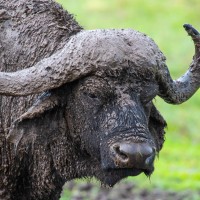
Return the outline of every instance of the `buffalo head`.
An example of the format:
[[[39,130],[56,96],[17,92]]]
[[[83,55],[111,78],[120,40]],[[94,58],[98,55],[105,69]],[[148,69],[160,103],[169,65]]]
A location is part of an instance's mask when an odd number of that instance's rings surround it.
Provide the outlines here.
[[[139,77],[131,76],[130,72],[123,69],[116,74],[108,74],[105,72],[100,75],[86,77],[72,84],[72,90],[68,96],[66,113],[70,134],[75,138],[80,137],[79,145],[81,150],[87,152],[90,159],[94,162],[99,164],[94,167],[94,175],[104,183],[112,185],[126,176],[134,176],[143,172],[149,176],[154,170],[153,164],[155,156],[161,148],[164,140],[164,132],[165,122],[153,105],[152,100],[158,92],[158,86],[153,80],[147,79],[143,79]]]
[[[186,74],[177,80],[173,81],[165,64],[165,58],[154,42],[148,36],[132,30],[105,30],[83,31],[71,37],[63,49],[49,57],[44,59],[34,66],[30,68],[11,73],[0,72],[0,93],[6,95],[21,96],[48,91],[38,99],[36,103],[13,124],[10,133],[10,138],[14,138],[17,133],[12,131],[21,123],[25,120],[39,117],[46,112],[52,110],[58,106],[66,123],[68,136],[70,137],[75,149],[79,152],[79,156],[75,162],[79,167],[79,172],[73,177],[95,176],[104,183],[112,186],[118,181],[125,177],[138,175],[143,172],[148,176],[153,172],[154,168],[153,164],[156,155],[162,147],[164,140],[164,129],[166,123],[151,101],[158,95],[168,102],[176,104],[181,103],[190,98],[199,87],[199,45],[199,33],[189,25],[184,26],[193,39],[196,46],[196,53],[192,64]]]

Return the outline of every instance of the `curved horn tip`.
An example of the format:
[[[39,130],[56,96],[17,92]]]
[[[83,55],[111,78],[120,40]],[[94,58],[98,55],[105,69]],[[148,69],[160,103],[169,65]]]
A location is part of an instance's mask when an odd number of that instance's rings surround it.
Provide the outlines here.
[[[199,36],[200,34],[192,25],[188,24],[184,24],[183,26],[188,34],[191,36]]]

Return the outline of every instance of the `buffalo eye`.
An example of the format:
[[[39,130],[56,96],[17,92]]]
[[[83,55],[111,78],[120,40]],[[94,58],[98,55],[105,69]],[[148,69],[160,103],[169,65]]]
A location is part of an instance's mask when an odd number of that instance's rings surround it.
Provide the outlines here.
[[[100,96],[101,95],[94,92],[88,91],[84,91],[83,93],[87,100],[90,100],[88,101],[92,103],[96,103],[100,104],[102,101],[102,97]]]
[[[109,84],[105,80],[98,77],[89,77],[91,78],[87,78],[82,81],[79,90],[80,94],[84,101],[86,101],[86,103],[99,105],[106,104],[107,104],[112,97],[113,91]]]
[[[89,98],[90,97],[92,99],[98,99],[98,96],[97,95],[92,93],[89,93],[87,94]]]

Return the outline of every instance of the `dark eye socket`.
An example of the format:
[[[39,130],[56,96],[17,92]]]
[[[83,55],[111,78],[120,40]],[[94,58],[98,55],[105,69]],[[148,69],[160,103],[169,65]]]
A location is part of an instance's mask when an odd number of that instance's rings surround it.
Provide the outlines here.
[[[98,99],[98,96],[97,95],[92,93],[88,93],[88,96],[92,99]]]
[[[89,91],[84,91],[83,93],[86,98],[87,98],[89,102],[98,104],[98,105],[102,104],[106,104],[114,100],[115,98],[115,96],[113,92],[111,91],[100,91],[102,92],[98,91],[95,92],[91,91],[93,92]]]
[[[97,94],[92,92],[87,91],[86,90],[83,94],[91,99],[95,100],[99,100],[100,98],[101,97]]]

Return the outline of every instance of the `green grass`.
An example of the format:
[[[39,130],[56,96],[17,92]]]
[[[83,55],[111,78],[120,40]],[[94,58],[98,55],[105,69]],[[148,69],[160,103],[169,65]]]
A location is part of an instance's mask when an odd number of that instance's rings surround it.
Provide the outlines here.
[[[192,59],[194,50],[192,42],[182,27],[183,23],[190,23],[200,30],[200,4],[199,0],[169,0],[167,1],[155,0],[70,0],[58,0],[69,12],[74,14],[77,21],[86,29],[111,28],[132,28],[145,33],[154,39],[167,58],[167,62],[172,76],[175,80],[186,71]],[[152,176],[150,181],[143,176],[134,177],[130,177],[129,180],[134,181],[142,187],[167,189],[172,190],[200,190],[200,118],[200,92],[197,92],[191,100],[179,106],[169,105],[162,101],[164,100],[157,99],[155,103],[159,110],[165,118],[168,123],[165,145],[159,156],[159,160],[156,161],[156,168],[155,172]]]

